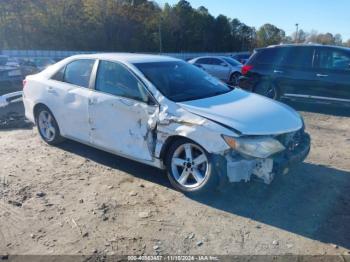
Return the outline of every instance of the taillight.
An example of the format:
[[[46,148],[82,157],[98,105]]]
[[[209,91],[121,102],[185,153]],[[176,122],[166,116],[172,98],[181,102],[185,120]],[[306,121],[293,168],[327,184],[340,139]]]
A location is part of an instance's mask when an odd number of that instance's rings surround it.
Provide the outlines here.
[[[23,89],[26,87],[27,81],[25,78],[22,83],[23,83]]]
[[[242,75],[246,75],[249,71],[253,69],[253,66],[251,65],[244,65],[241,70]]]

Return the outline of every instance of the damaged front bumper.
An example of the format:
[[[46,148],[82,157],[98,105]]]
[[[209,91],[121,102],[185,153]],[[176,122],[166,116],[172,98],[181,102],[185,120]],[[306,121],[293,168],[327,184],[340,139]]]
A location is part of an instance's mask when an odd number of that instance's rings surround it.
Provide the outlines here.
[[[286,149],[265,159],[253,158],[245,158],[231,150],[225,155],[226,167],[226,174],[229,181],[230,182],[250,181],[251,177],[255,176],[263,180],[266,184],[270,184],[275,175],[285,174],[289,171],[289,167],[295,164],[302,162],[307,156],[310,150],[310,144],[311,140],[309,135],[302,129],[296,132],[280,135],[275,137],[286,147]]]

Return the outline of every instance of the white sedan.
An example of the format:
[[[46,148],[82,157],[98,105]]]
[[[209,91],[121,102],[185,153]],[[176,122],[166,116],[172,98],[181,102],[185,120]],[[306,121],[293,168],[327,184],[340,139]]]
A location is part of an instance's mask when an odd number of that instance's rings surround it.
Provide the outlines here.
[[[275,174],[286,173],[291,164],[303,161],[310,149],[310,138],[304,131],[303,121],[299,114],[287,106],[264,97],[227,86],[196,67],[177,59],[161,56],[130,54],[98,54],[94,55],[80,55],[67,58],[35,75],[27,76],[24,82],[24,101],[26,117],[37,125],[39,133],[44,141],[53,146],[67,138],[131,159],[166,170],[169,178],[174,187],[184,192],[204,192],[212,189],[225,182],[249,181],[252,176],[256,176],[267,183],[271,182]]]

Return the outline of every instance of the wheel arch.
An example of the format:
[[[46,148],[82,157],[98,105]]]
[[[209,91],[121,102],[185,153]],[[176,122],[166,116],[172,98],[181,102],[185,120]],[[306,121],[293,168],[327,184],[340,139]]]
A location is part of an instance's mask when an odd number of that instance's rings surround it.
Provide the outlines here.
[[[231,70],[230,76],[234,75],[235,74],[241,74],[239,75],[243,74],[241,72],[237,70],[233,70],[232,72]]]
[[[160,152],[159,158],[163,161],[164,161],[169,150],[172,145],[173,144],[177,141],[181,139],[185,139],[199,145],[201,147],[209,154],[210,154],[206,148],[197,141],[196,141],[191,138],[185,136],[177,135],[172,135],[168,137],[163,144],[161,149]]]
[[[55,120],[57,123],[59,129],[61,132],[60,128],[60,124],[58,122],[57,118],[50,108],[44,103],[40,102],[38,102],[38,104],[37,102],[33,108],[33,114],[35,122],[36,122],[37,115],[38,110],[43,107],[48,109],[53,116],[54,116]],[[36,124],[38,123],[34,123]]]
[[[280,86],[279,85],[276,80],[271,77],[265,76],[267,77],[261,77],[254,85],[252,91],[255,93],[258,86],[260,84],[264,82],[268,82],[271,85],[273,85],[277,92],[277,98],[279,99],[282,95],[282,90]]]
[[[234,76],[238,76],[238,77],[242,76],[242,73],[240,71],[236,70],[232,70],[229,75],[229,77],[228,81],[231,82],[231,81]],[[238,83],[238,78],[237,81]]]
[[[51,113],[52,113],[52,112],[47,105],[46,105],[43,103],[39,102],[35,104],[33,108],[33,113],[35,121],[36,121],[38,110],[43,107],[49,109]]]
[[[254,78],[255,78],[254,84],[253,86],[253,90],[254,92],[256,88],[260,83],[265,82],[269,82],[271,84],[275,84],[273,85],[277,86],[276,80],[272,75],[264,74],[255,74]]]
[[[187,138],[186,137],[178,135],[174,135],[167,137],[161,148],[159,158],[164,161],[167,154],[172,144],[176,141],[183,138]]]

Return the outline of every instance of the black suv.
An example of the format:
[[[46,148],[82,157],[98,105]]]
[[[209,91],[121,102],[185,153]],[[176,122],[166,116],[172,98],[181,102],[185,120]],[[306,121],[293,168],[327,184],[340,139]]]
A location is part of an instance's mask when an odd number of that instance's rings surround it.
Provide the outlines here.
[[[242,76],[240,79],[239,86],[244,89],[261,94],[274,99],[287,98],[297,100],[301,99],[310,101],[331,103],[335,102],[350,105],[350,48],[316,45],[280,45],[260,49],[256,49],[246,64],[242,69]]]

